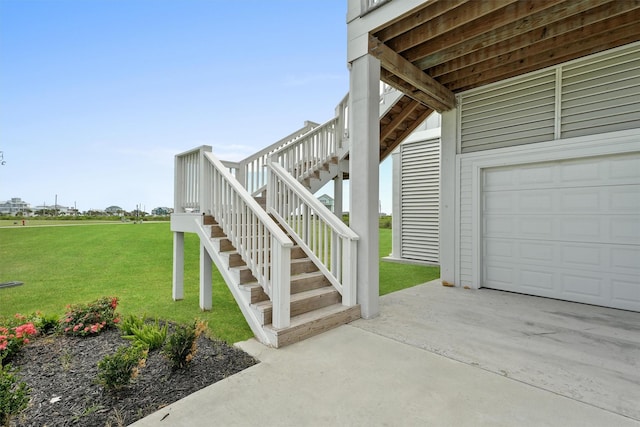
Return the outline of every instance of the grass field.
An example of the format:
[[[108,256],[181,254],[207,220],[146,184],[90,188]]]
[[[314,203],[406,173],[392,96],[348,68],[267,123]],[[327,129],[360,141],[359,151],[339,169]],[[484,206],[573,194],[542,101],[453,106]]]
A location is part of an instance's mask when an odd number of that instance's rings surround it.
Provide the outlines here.
[[[23,286],[0,289],[0,316],[11,316],[17,312],[25,314],[39,310],[45,313],[63,314],[67,304],[90,302],[103,296],[117,296],[120,300],[119,311],[123,314],[142,314],[180,322],[190,322],[196,317],[208,322],[212,335],[228,342],[235,342],[249,338],[253,335],[217,270],[213,274],[213,309],[208,312],[201,312],[198,305],[199,243],[195,234],[185,234],[185,300],[174,302],[171,297],[172,275],[172,234],[167,223],[124,224],[114,223],[100,225],[0,228],[0,282],[23,281]],[[381,262],[380,267],[381,295],[439,277],[439,272],[436,267],[411,266]],[[391,243],[391,230],[381,230],[381,256],[389,255]]]

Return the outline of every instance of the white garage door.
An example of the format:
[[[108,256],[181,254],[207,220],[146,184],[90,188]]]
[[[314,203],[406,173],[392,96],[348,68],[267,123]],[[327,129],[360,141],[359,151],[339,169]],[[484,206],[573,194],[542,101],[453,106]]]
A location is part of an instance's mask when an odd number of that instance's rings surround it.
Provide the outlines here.
[[[483,171],[482,214],[482,286],[492,288],[630,310],[640,311],[640,153],[486,169]]]

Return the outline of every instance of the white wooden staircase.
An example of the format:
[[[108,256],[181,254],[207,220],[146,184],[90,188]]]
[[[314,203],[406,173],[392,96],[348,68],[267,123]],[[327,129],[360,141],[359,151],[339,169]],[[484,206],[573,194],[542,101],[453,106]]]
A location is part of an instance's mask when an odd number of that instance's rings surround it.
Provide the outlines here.
[[[342,179],[348,172],[348,148],[347,97],[336,107],[336,117],[321,125],[309,121],[301,129],[240,162],[222,162],[211,153],[211,147],[203,146],[175,156],[175,201],[171,224],[174,235],[174,266],[173,299],[183,298],[184,232],[193,232],[199,235],[201,244],[200,265],[200,307],[204,310],[211,309],[211,267],[215,264],[232,293],[257,339],[268,345],[281,347],[307,338],[360,317],[360,308],[357,303],[356,286],[357,235],[336,216],[322,205],[313,194],[333,179]],[[395,94],[393,101],[381,107],[381,136],[383,129],[385,140],[381,139],[381,159],[401,140],[389,127],[398,127],[401,135],[425,114],[406,112],[392,106],[407,100]]]

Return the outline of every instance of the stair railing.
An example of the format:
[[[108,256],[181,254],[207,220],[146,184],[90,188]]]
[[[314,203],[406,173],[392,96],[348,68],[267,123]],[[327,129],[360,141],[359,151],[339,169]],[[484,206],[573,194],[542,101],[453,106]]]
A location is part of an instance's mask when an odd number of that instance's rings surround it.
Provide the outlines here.
[[[265,292],[270,297],[273,304],[273,316],[272,323],[275,328],[284,328],[290,325],[290,270],[292,241],[264,210],[231,174],[226,166],[211,153],[206,152],[202,179],[212,184],[208,205],[202,207],[202,211],[212,214]]]
[[[318,200],[273,157],[269,163],[269,175],[267,195],[267,211],[279,221],[292,237],[305,251],[310,258],[342,295],[342,303],[346,306],[356,305],[356,283],[357,235]]]
[[[204,157],[204,153],[212,150],[210,146],[201,146],[175,156],[174,183],[174,213],[199,212],[205,187],[201,181],[201,172],[203,165]]]
[[[222,163],[227,167],[235,177],[245,188],[250,193],[255,196],[260,195],[266,187],[266,181],[267,177],[266,166],[268,157],[274,152],[288,145],[293,143],[319,125],[317,123],[306,121],[303,127],[282,139],[250,156],[243,160],[236,162],[223,161]]]

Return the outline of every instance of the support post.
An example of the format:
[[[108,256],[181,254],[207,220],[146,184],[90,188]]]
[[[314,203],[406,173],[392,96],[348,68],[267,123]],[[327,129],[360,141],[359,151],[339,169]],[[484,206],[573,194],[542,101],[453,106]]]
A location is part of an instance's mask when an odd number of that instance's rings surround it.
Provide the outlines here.
[[[457,119],[457,110],[453,109],[442,113],[441,124],[440,185],[439,216],[439,255],[441,280],[453,284],[457,284],[455,260],[455,245],[457,241],[455,221],[456,215],[456,159],[457,141],[456,137]]]
[[[402,254],[401,248],[402,246],[402,208],[401,204],[402,190],[401,167],[402,156],[401,149],[393,152],[392,155],[392,250],[390,257],[394,259],[402,259]]]
[[[184,298],[184,232],[174,232],[173,249],[173,276],[172,297],[174,301],[181,300]]]
[[[340,219],[342,219],[343,205],[343,174],[341,170],[340,170],[337,175],[334,179],[334,214]],[[340,167],[340,165],[337,166]]]
[[[200,308],[204,311],[211,310],[212,306],[212,260],[203,244],[200,244],[200,275],[199,300]]]
[[[349,113],[350,157],[350,226],[359,236],[357,259],[357,300],[361,307],[361,313],[364,318],[374,318],[379,312],[379,156],[379,101],[380,61],[368,54],[354,60],[351,64],[350,79]]]

